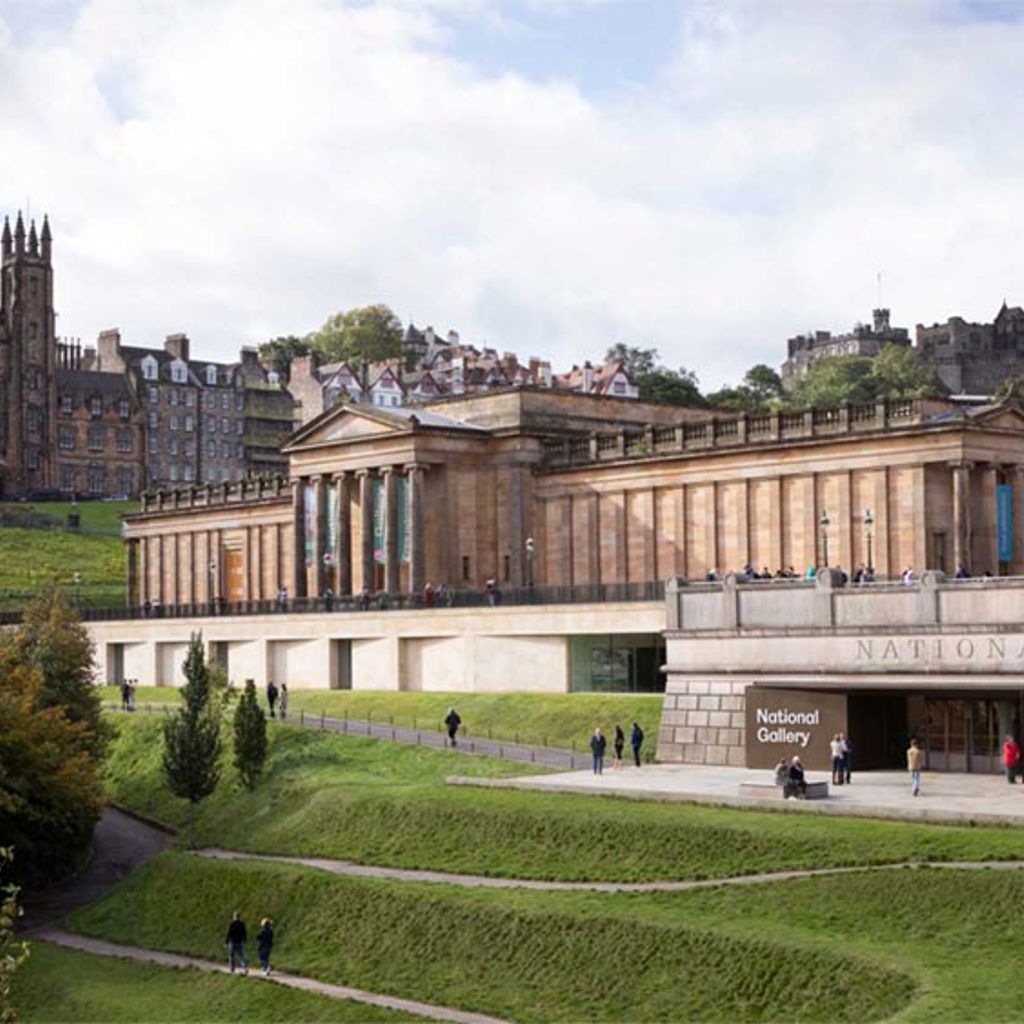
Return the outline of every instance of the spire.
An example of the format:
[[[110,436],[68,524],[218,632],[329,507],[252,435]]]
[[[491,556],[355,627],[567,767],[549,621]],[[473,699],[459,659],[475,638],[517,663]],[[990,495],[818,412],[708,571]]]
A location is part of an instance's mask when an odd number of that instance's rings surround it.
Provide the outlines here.
[[[28,251],[30,256],[39,256],[39,250],[38,239],[34,219],[30,221],[30,228],[28,238]]]
[[[52,237],[47,215],[44,215],[40,238],[41,242],[41,254],[44,261],[49,262],[51,254],[51,247]]]
[[[2,236],[0,236],[0,251],[4,260],[10,258],[12,250],[12,236],[9,222],[9,218],[5,215]]]
[[[23,254],[25,245],[25,230],[21,211],[19,210],[16,222],[14,235],[15,245],[15,252],[17,256]]]

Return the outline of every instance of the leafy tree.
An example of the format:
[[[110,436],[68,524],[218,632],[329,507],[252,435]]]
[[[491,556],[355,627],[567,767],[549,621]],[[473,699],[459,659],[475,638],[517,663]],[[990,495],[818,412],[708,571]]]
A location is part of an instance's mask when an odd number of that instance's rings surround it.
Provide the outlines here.
[[[210,675],[206,663],[201,634],[192,634],[184,666],[184,673],[187,681],[182,690],[182,706],[164,726],[163,770],[169,789],[176,795],[189,801],[189,830],[191,835],[196,806],[216,789],[220,776],[219,758],[221,749],[220,730],[221,705],[211,698]]]
[[[15,644],[9,643],[0,648],[0,847],[14,847],[19,855],[14,869],[16,879],[34,885],[60,878],[79,865],[100,814],[101,798],[97,761],[88,749],[86,721],[70,721],[62,706],[42,706],[43,678],[39,671],[24,663]]]
[[[41,707],[62,707],[69,721],[82,723],[86,727],[82,735],[89,750],[97,757],[102,757],[110,727],[103,721],[100,696],[94,681],[94,648],[91,638],[70,604],[65,593],[55,581],[43,586],[37,598],[26,608],[23,623],[14,635],[13,646],[16,660],[38,671],[43,681],[39,699]]]
[[[634,346],[630,346],[623,342],[618,342],[607,350],[605,356],[605,362],[622,361],[630,375],[635,378],[655,372],[660,358],[657,350],[653,348],[642,348]]]
[[[234,714],[234,763],[244,784],[250,791],[254,790],[265,765],[267,753],[267,728],[266,717],[258,701],[253,680],[248,679]]]
[[[828,406],[851,402],[871,401],[877,397],[876,382],[872,377],[872,359],[864,356],[846,355],[819,360],[812,365],[792,390],[787,404],[793,407]]]
[[[312,343],[308,338],[303,338],[293,335],[276,337],[264,343],[259,346],[259,356],[264,363],[268,362],[279,375],[282,381],[287,381],[290,376],[291,363],[294,357],[308,355],[314,351]]]
[[[781,401],[783,390],[781,378],[777,372],[765,364],[757,364],[747,371],[741,384],[735,387],[728,387],[706,395],[707,402],[711,407],[753,412],[760,412]]]
[[[9,1024],[18,1020],[18,1015],[10,1000],[14,974],[29,955],[28,943],[14,940],[15,925],[22,912],[17,900],[19,887],[9,884],[0,884],[0,1024]],[[13,860],[13,849],[6,847],[0,847],[0,876],[4,867]]]
[[[322,362],[347,361],[355,363],[383,360],[400,356],[403,331],[401,321],[387,305],[376,304],[337,313],[327,319],[319,330],[310,335],[308,339]]]
[[[932,365],[922,358],[919,352],[907,346],[886,345],[872,361],[872,378],[875,382],[877,397],[891,398],[906,397],[930,397],[947,395],[948,391]]]
[[[663,367],[658,367],[652,371],[634,377],[638,387],[640,400],[663,402],[683,407],[702,408],[707,407],[707,401],[700,391],[698,378],[693,372],[681,367],[677,372]]]
[[[1020,402],[1024,401],[1024,375],[1015,377],[1007,377],[993,395],[993,401],[998,403],[1013,400]]]

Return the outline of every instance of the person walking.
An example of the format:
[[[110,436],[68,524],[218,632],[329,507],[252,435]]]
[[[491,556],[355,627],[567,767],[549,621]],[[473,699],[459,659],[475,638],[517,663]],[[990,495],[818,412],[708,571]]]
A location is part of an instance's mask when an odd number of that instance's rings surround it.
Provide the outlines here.
[[[613,746],[614,755],[612,769],[616,771],[621,770],[623,763],[622,757],[625,744],[625,735],[619,724],[616,724],[614,733]]]
[[[269,708],[269,714],[271,718],[275,718],[275,707],[279,694],[278,690],[273,681],[268,681],[266,691],[267,700]]]
[[[1012,785],[1021,773],[1021,748],[1012,735],[1008,734],[1003,745],[1003,762],[1006,774],[1007,782]]]
[[[270,975],[270,959],[274,940],[273,923],[268,916],[261,920],[261,928],[257,935],[258,953],[259,961],[265,977]]]
[[[121,683],[120,690],[122,711],[127,712],[130,710],[130,681],[127,679],[123,679]]]
[[[225,940],[227,945],[229,969],[231,973],[235,973],[236,961],[240,964],[243,974],[248,975],[248,965],[244,951],[244,945],[247,939],[247,932],[246,927],[239,911],[235,910],[229,924]]]
[[[844,783],[848,785],[851,781],[853,743],[847,734],[841,732],[839,735],[844,747],[842,758],[842,774]]]
[[[607,745],[606,738],[603,734],[601,728],[597,726],[590,741],[593,759],[593,773],[599,775],[603,774],[603,761]]]
[[[631,733],[631,744],[636,768],[641,767],[640,755],[640,751],[644,738],[644,733],[638,723],[634,721]]]
[[[907,753],[907,766],[911,776],[911,781],[912,795],[916,797],[920,795],[920,786],[921,772],[923,760],[923,752],[920,748],[916,738],[912,738]]]
[[[450,745],[453,747],[457,746],[457,741],[456,736],[461,723],[461,719],[453,706],[449,711],[444,721],[446,726]]]
[[[286,718],[288,703],[288,690],[286,682],[282,682],[278,697],[279,716],[282,721]]]

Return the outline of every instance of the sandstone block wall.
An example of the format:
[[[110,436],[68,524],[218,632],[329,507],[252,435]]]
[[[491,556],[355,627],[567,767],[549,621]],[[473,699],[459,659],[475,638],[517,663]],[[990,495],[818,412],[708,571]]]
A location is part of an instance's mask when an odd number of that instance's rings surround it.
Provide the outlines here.
[[[661,726],[659,731],[657,755],[661,762],[741,766],[745,765],[745,694],[749,682],[728,680],[669,679],[664,697]]]

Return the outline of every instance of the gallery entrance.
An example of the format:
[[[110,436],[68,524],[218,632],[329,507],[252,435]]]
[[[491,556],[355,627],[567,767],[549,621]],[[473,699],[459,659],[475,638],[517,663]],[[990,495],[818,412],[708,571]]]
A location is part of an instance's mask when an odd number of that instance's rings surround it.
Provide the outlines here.
[[[848,735],[852,742],[852,763],[855,770],[901,768],[905,766],[905,752],[909,740],[907,722],[907,699],[905,695],[874,692],[853,692],[848,695],[847,705]]]
[[[1002,741],[1008,733],[1021,742],[1021,693],[1014,692],[1000,695],[975,696],[911,697],[908,702],[915,720],[916,735],[923,740],[927,769],[952,772],[997,773],[1002,771]]]

